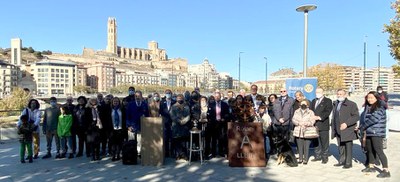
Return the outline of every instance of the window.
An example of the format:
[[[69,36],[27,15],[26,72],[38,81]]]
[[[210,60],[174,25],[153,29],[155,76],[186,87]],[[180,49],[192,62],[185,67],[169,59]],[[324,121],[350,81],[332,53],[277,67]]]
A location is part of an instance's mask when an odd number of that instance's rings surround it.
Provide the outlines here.
[[[64,73],[64,69],[59,70],[62,72],[60,73]]]

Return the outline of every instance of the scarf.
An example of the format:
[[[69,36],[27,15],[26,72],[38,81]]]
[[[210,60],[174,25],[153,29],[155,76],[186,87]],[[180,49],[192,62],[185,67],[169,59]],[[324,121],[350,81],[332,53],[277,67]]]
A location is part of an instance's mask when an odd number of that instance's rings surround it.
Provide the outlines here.
[[[118,128],[117,129],[119,128],[120,120],[119,112],[118,112],[120,107],[118,106],[117,106],[113,108],[114,112],[113,110],[114,114],[114,118],[113,123],[114,121],[113,125],[114,123],[114,128]]]

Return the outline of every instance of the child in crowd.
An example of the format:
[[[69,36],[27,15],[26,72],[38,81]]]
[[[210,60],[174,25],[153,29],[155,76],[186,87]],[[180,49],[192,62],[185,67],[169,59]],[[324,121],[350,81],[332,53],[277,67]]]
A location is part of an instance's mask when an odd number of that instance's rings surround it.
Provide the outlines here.
[[[33,153],[32,152],[32,144],[33,136],[32,134],[35,128],[35,127],[34,123],[32,123],[28,122],[28,115],[22,115],[20,118],[20,119],[22,123],[18,128],[18,134],[20,135],[19,140],[21,144],[20,149],[20,155],[21,163],[25,163],[25,152],[27,147],[28,153],[28,157],[29,163],[32,163],[33,162],[32,157]]]
[[[67,158],[73,158],[74,156],[72,152],[72,141],[71,132],[72,120],[72,116],[69,112],[68,108],[65,106],[64,106],[60,108],[61,114],[58,119],[58,122],[57,133],[61,141],[61,143],[62,153],[60,158],[64,158],[66,157],[67,149],[69,149],[70,153],[69,157]],[[68,142],[68,147],[67,145]]]

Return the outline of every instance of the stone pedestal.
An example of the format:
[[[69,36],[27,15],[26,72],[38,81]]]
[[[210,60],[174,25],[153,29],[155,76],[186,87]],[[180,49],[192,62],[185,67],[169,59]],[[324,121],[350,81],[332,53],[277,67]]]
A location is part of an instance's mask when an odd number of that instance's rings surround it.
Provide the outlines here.
[[[141,161],[142,165],[149,166],[160,166],[164,164],[163,140],[163,131],[162,118],[160,117],[142,117],[141,122],[141,144],[142,142],[141,149]]]

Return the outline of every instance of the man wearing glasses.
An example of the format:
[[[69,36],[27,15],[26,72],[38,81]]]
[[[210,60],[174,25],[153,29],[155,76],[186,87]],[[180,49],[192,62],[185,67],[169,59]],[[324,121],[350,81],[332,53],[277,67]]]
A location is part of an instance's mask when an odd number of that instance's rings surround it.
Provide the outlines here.
[[[288,140],[289,138],[288,134],[289,128],[293,114],[293,109],[294,99],[288,96],[285,88],[280,88],[281,97],[274,103],[273,110],[274,115],[275,116],[271,117],[272,121],[273,124],[278,127],[281,127],[282,134],[287,137]]]

